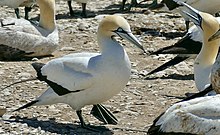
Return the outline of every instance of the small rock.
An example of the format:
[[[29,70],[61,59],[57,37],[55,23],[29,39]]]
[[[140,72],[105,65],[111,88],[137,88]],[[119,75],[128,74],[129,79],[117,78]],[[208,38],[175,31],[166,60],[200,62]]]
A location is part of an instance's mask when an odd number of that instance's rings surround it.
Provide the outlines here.
[[[2,117],[6,112],[7,111],[6,108],[4,108],[0,107],[0,117]]]
[[[75,48],[71,47],[64,47],[59,50],[61,51],[75,51]]]
[[[40,59],[36,58],[33,58],[32,61],[38,61]]]

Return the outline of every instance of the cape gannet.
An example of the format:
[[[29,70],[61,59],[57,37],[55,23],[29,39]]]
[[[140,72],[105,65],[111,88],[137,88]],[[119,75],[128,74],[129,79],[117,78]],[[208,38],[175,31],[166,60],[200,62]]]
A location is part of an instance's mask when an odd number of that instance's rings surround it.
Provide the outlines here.
[[[3,60],[15,60],[28,57],[37,57],[51,55],[51,53],[55,51],[58,45],[59,38],[58,35],[58,31],[56,27],[55,16],[55,1],[53,0],[36,0],[37,4],[39,5],[40,11],[40,17],[39,24],[35,24],[27,20],[23,19],[19,19],[11,18],[3,19],[1,20],[0,31],[0,59]]]
[[[110,16],[105,16],[99,25],[97,34],[97,38],[101,53],[80,53],[70,54],[60,58],[55,59],[50,61],[46,64],[34,63],[32,64],[37,73],[37,78],[42,81],[45,81],[50,87],[40,96],[35,100],[16,110],[17,111],[28,107],[34,105],[48,105],[58,103],[65,103],[70,105],[76,112],[80,120],[82,128],[90,128],[85,123],[83,119],[82,114],[81,108],[87,105],[94,105],[93,110],[93,115],[97,116],[100,120],[106,123],[112,124],[116,123],[112,116],[105,115],[103,116],[98,112],[100,103],[101,103],[109,99],[121,91],[126,85],[129,79],[131,72],[131,66],[130,61],[122,45],[119,44],[114,38],[114,36],[118,36],[127,40],[135,45],[144,51],[144,50],[140,43],[137,39],[131,32],[130,27],[128,23],[123,17],[115,15],[108,15]]]
[[[220,109],[219,104],[220,99],[219,95],[215,95],[217,96],[212,96],[202,97],[183,102],[177,103],[170,107],[166,112],[161,114],[158,118],[155,119],[154,124],[150,128],[148,132],[149,135],[160,134],[198,134],[215,135],[219,134],[220,130],[220,117],[219,113]],[[197,58],[195,65],[199,65],[207,68],[202,70],[209,72],[208,76],[210,76],[210,73],[209,65],[214,59],[208,56],[210,55],[214,57],[218,50],[218,45],[220,40],[216,40],[210,41],[210,37],[219,30],[219,23],[216,18],[209,14],[202,12],[196,10],[190,6],[186,4],[182,3],[183,5],[187,7],[188,11],[183,11],[184,14],[189,17],[189,19],[193,21],[198,27],[202,29],[203,33],[203,45],[201,51]],[[216,90],[212,85],[216,85],[212,82],[210,87],[208,87],[208,91],[210,91],[214,88]],[[209,55],[208,53],[204,53],[205,49],[208,49]],[[212,47],[209,51],[208,47]],[[202,71],[199,73],[204,75]],[[217,46],[217,49],[213,48]],[[220,83],[215,83],[218,84]]]
[[[188,30],[189,26],[189,21],[188,17],[187,17],[179,11],[181,10],[185,10],[185,7],[183,6],[181,6],[177,3],[180,2],[184,2],[198,10],[204,12],[209,13],[213,15],[218,12],[220,11],[220,1],[218,0],[162,0],[160,4],[159,5],[161,6],[156,6],[160,8],[164,5],[166,5],[165,7],[169,9],[171,11],[175,12],[179,12],[184,18],[186,22],[186,26]],[[164,7],[162,10],[164,9],[166,10]]]
[[[25,19],[28,19],[28,12],[30,12],[31,8],[31,6],[37,1],[35,0],[0,0],[0,6],[7,6],[11,8],[14,8],[15,9],[15,13],[18,19],[19,17],[20,19],[19,11],[18,7],[22,7],[25,6]]]

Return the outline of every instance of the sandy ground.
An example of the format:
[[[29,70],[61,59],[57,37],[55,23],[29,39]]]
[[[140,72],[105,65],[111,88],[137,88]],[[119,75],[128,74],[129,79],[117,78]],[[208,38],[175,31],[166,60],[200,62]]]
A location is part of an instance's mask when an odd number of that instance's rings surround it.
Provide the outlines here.
[[[125,89],[108,101],[103,103],[108,109],[112,111],[119,121],[118,125],[104,125],[100,122],[90,115],[91,106],[83,107],[83,113],[90,123],[97,126],[106,127],[108,130],[99,134],[114,134],[118,135],[135,134],[146,134],[149,127],[157,116],[178,100],[176,97],[184,97],[184,93],[189,92],[196,92],[195,85],[193,80],[192,67],[193,60],[183,62],[178,65],[153,75],[146,77],[145,75],[150,71],[174,56],[168,55],[151,56],[142,53],[142,51],[124,40],[119,39],[123,44],[127,52],[132,63],[132,74],[129,82]],[[153,51],[161,47],[167,46],[172,44],[179,40],[184,34],[185,25],[183,19],[177,14],[155,11],[151,11],[144,7],[147,2],[136,8],[132,8],[131,12],[119,12],[120,0],[101,0],[92,0],[87,4],[88,14],[88,18],[80,18],[81,6],[73,2],[73,7],[76,12],[76,16],[70,18],[68,7],[65,1],[61,1],[56,3],[57,12],[56,16],[60,39],[60,45],[58,49],[54,54],[54,57],[46,57],[37,61],[45,63],[50,60],[70,53],[86,51],[93,52],[98,52],[99,50],[96,40],[96,32],[99,20],[93,17],[97,15],[118,13],[121,14],[127,19],[131,26],[133,32],[139,39],[147,51]],[[75,111],[65,104],[56,104],[56,105],[32,107],[18,112],[10,112],[6,113],[4,118],[0,118],[0,134],[98,134],[81,128],[77,117]],[[5,107],[9,112],[34,99],[46,90],[47,84],[37,81],[19,84],[0,92],[0,107]],[[29,65],[35,61],[28,61],[8,62],[0,61],[0,86],[3,87],[15,81],[35,76],[35,70]],[[15,17],[13,9],[0,7],[0,17],[2,18],[10,16]],[[32,19],[38,19],[39,9],[35,7],[30,14]]]

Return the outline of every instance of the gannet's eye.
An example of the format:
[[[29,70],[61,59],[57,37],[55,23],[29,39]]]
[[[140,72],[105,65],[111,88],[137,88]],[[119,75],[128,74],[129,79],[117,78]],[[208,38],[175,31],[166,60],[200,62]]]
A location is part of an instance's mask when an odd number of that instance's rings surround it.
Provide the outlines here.
[[[114,32],[126,33],[128,33],[120,27]]]

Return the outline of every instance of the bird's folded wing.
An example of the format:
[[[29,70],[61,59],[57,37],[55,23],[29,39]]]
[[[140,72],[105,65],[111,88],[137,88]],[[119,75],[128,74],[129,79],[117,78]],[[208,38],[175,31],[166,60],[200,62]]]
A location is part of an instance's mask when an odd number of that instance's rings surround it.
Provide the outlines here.
[[[48,80],[49,80],[69,90],[70,91],[79,91],[87,89],[92,86],[94,81],[94,77],[89,69],[88,70],[87,64],[89,60],[88,58],[83,58],[79,57],[75,58],[71,58],[67,57],[68,58],[63,57],[65,58],[59,58],[51,61],[45,65],[42,69],[42,75],[46,76]]]

